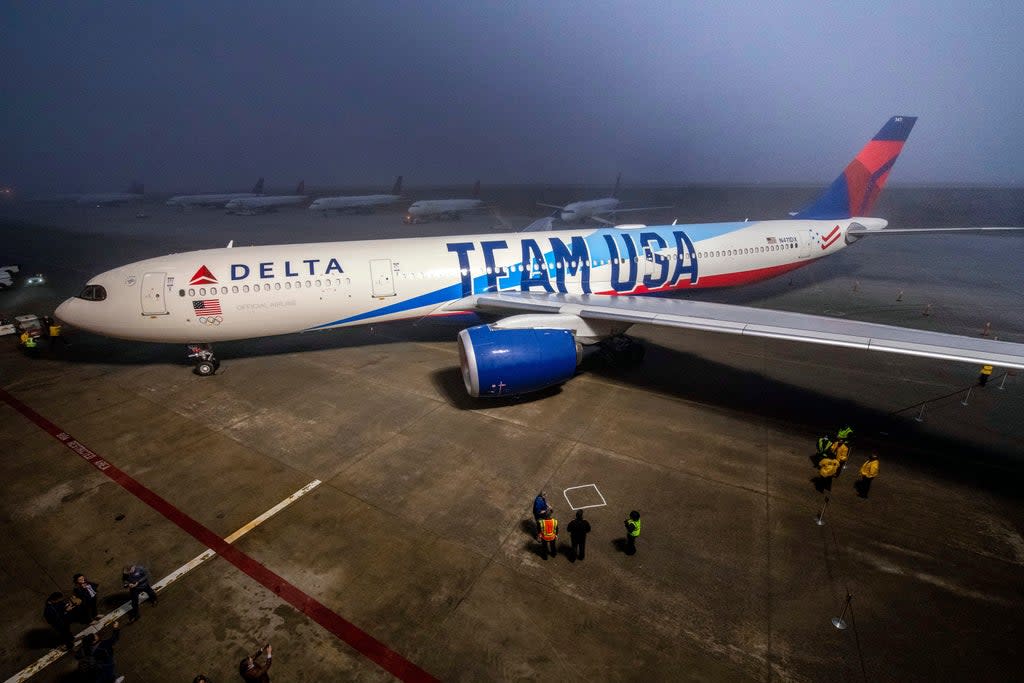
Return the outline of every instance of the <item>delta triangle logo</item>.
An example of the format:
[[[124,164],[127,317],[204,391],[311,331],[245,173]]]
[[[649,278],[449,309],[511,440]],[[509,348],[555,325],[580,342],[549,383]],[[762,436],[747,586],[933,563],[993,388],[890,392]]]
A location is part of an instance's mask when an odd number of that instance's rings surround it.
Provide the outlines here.
[[[208,268],[203,264],[192,277],[189,282],[190,285],[195,285],[218,284],[217,280]]]

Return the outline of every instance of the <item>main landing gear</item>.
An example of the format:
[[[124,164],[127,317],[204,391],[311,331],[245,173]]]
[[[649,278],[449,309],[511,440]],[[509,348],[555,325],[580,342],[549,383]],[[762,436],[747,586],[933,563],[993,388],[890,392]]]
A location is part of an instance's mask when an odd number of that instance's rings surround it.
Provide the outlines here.
[[[638,365],[643,361],[645,354],[645,347],[641,341],[623,334],[612,337],[599,342],[598,356],[607,364],[614,367],[622,367]]]
[[[193,360],[195,364],[193,372],[198,375],[203,376],[210,376],[214,374],[220,366],[220,361],[215,358],[210,344],[194,344],[188,346],[188,357]]]

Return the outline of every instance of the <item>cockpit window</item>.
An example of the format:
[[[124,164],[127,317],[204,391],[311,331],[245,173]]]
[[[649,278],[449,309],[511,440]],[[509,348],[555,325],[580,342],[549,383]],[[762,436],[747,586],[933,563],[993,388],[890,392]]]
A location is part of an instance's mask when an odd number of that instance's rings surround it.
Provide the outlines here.
[[[77,297],[89,301],[104,301],[107,295],[104,287],[97,285],[87,285]]]

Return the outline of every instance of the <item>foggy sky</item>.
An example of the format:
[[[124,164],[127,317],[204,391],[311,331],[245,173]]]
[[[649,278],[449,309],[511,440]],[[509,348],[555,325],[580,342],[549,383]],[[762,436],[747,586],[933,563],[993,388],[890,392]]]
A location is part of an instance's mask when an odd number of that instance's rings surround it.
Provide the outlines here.
[[[1023,184],[1024,8],[1013,2],[848,2],[792,1],[768,10],[765,3],[501,3],[475,2],[173,3],[4,3],[0,31],[0,182],[25,191],[121,191],[136,178],[151,192],[246,190],[262,174],[270,187],[365,185],[387,190],[400,172],[411,185],[532,182],[611,184],[620,170],[625,183],[828,183],[893,113],[921,117],[892,176],[893,183]]]

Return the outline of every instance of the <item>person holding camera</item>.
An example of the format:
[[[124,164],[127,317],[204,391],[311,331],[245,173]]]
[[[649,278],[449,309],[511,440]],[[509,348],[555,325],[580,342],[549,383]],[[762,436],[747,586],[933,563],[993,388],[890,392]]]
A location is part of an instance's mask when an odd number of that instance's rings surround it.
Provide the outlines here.
[[[157,597],[155,590],[150,585],[148,571],[141,565],[133,564],[124,566],[122,575],[123,585],[130,591],[132,607],[129,619],[132,623],[140,617],[139,607],[140,595],[146,594],[151,604],[156,607]]]
[[[242,679],[246,681],[256,681],[260,683],[269,683],[270,680],[268,672],[272,662],[272,645],[266,644],[258,650],[252,655],[247,657],[240,662],[239,669],[239,673]],[[264,663],[260,665],[259,660],[262,655],[264,658]]]

